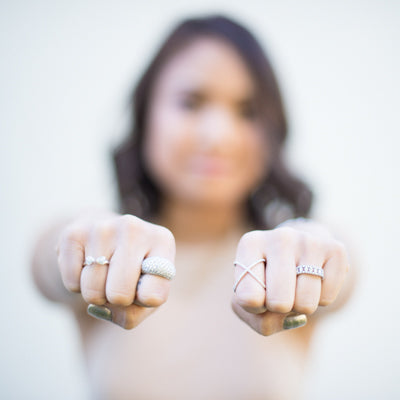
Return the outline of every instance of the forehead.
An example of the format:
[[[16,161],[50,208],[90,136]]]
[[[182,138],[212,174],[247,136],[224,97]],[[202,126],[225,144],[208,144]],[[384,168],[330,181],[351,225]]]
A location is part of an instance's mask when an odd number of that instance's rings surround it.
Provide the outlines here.
[[[171,57],[163,67],[158,77],[156,86],[159,91],[163,92],[167,92],[193,88],[205,91],[209,94],[239,100],[245,97],[250,97],[254,95],[255,87],[252,77],[245,62],[237,51],[227,41],[218,38],[204,37],[195,39]]]

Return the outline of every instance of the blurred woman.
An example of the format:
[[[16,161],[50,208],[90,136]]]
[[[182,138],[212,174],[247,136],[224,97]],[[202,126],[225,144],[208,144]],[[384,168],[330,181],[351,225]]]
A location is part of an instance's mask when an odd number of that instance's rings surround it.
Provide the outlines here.
[[[50,299],[68,305],[73,311],[80,328],[94,399],[291,399],[300,397],[307,352],[314,327],[320,316],[343,305],[350,292],[350,284],[342,290],[349,264],[346,247],[323,226],[309,218],[312,198],[309,188],[289,171],[283,159],[283,148],[287,135],[287,124],[279,88],[268,58],[253,35],[236,21],[219,15],[184,20],[171,31],[139,81],[132,98],[132,126],[128,138],[114,153],[121,205],[120,211],[86,210],[71,218],[53,224],[38,240],[32,264],[34,278],[42,293]]]

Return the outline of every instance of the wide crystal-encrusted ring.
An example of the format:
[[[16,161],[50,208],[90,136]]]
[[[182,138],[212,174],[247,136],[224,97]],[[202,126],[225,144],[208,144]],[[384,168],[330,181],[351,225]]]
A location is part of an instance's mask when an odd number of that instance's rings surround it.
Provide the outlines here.
[[[318,276],[324,279],[324,269],[311,265],[300,265],[296,267],[296,274],[298,275],[302,274],[306,274]]]
[[[95,264],[103,265],[107,265],[111,262],[104,256],[102,256],[95,258],[91,256],[86,256],[85,259],[83,266],[87,266]]]
[[[169,260],[165,258],[156,256],[152,256],[147,258],[143,260],[141,269],[142,273],[146,273],[163,277],[170,280],[175,276],[176,270],[174,264]]]

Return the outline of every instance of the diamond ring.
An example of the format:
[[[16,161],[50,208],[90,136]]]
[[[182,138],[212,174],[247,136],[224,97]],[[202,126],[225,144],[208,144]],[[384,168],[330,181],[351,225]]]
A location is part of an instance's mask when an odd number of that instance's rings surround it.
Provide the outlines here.
[[[152,256],[147,258],[143,260],[141,269],[143,274],[144,273],[160,276],[170,280],[175,276],[176,270],[174,264],[169,260],[165,258],[156,256]]]
[[[300,265],[296,267],[296,274],[298,275],[302,274],[306,274],[318,276],[324,279],[324,270],[325,269],[310,265]]]
[[[102,256],[95,258],[91,256],[86,256],[85,259],[83,266],[89,266],[95,264],[103,265],[107,265],[111,262],[104,256]]]

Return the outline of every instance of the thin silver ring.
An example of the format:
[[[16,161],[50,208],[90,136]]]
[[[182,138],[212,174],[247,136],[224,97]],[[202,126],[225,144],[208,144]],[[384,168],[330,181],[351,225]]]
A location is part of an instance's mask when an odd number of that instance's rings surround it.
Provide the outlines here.
[[[96,258],[95,258],[91,256],[86,256],[85,259],[83,266],[89,266],[95,264],[103,265],[107,265],[111,263],[110,262],[105,256],[100,256]]]
[[[147,258],[143,260],[141,269],[143,274],[144,273],[160,276],[170,280],[175,276],[176,270],[174,264],[169,260],[165,258],[156,256],[152,256]]]
[[[324,278],[324,269],[311,265],[300,265],[296,267],[296,274],[298,275],[302,274],[306,274],[318,276],[323,280]]]
[[[252,268],[256,265],[262,262],[266,262],[267,261],[263,258],[254,262],[248,266],[246,266],[243,264],[237,261],[234,262],[234,267],[239,266],[244,270],[240,276],[237,280],[233,287],[233,290],[235,293],[238,285],[247,273],[251,275],[263,288],[264,289],[266,289],[265,283],[257,276],[251,271],[251,267]]]

